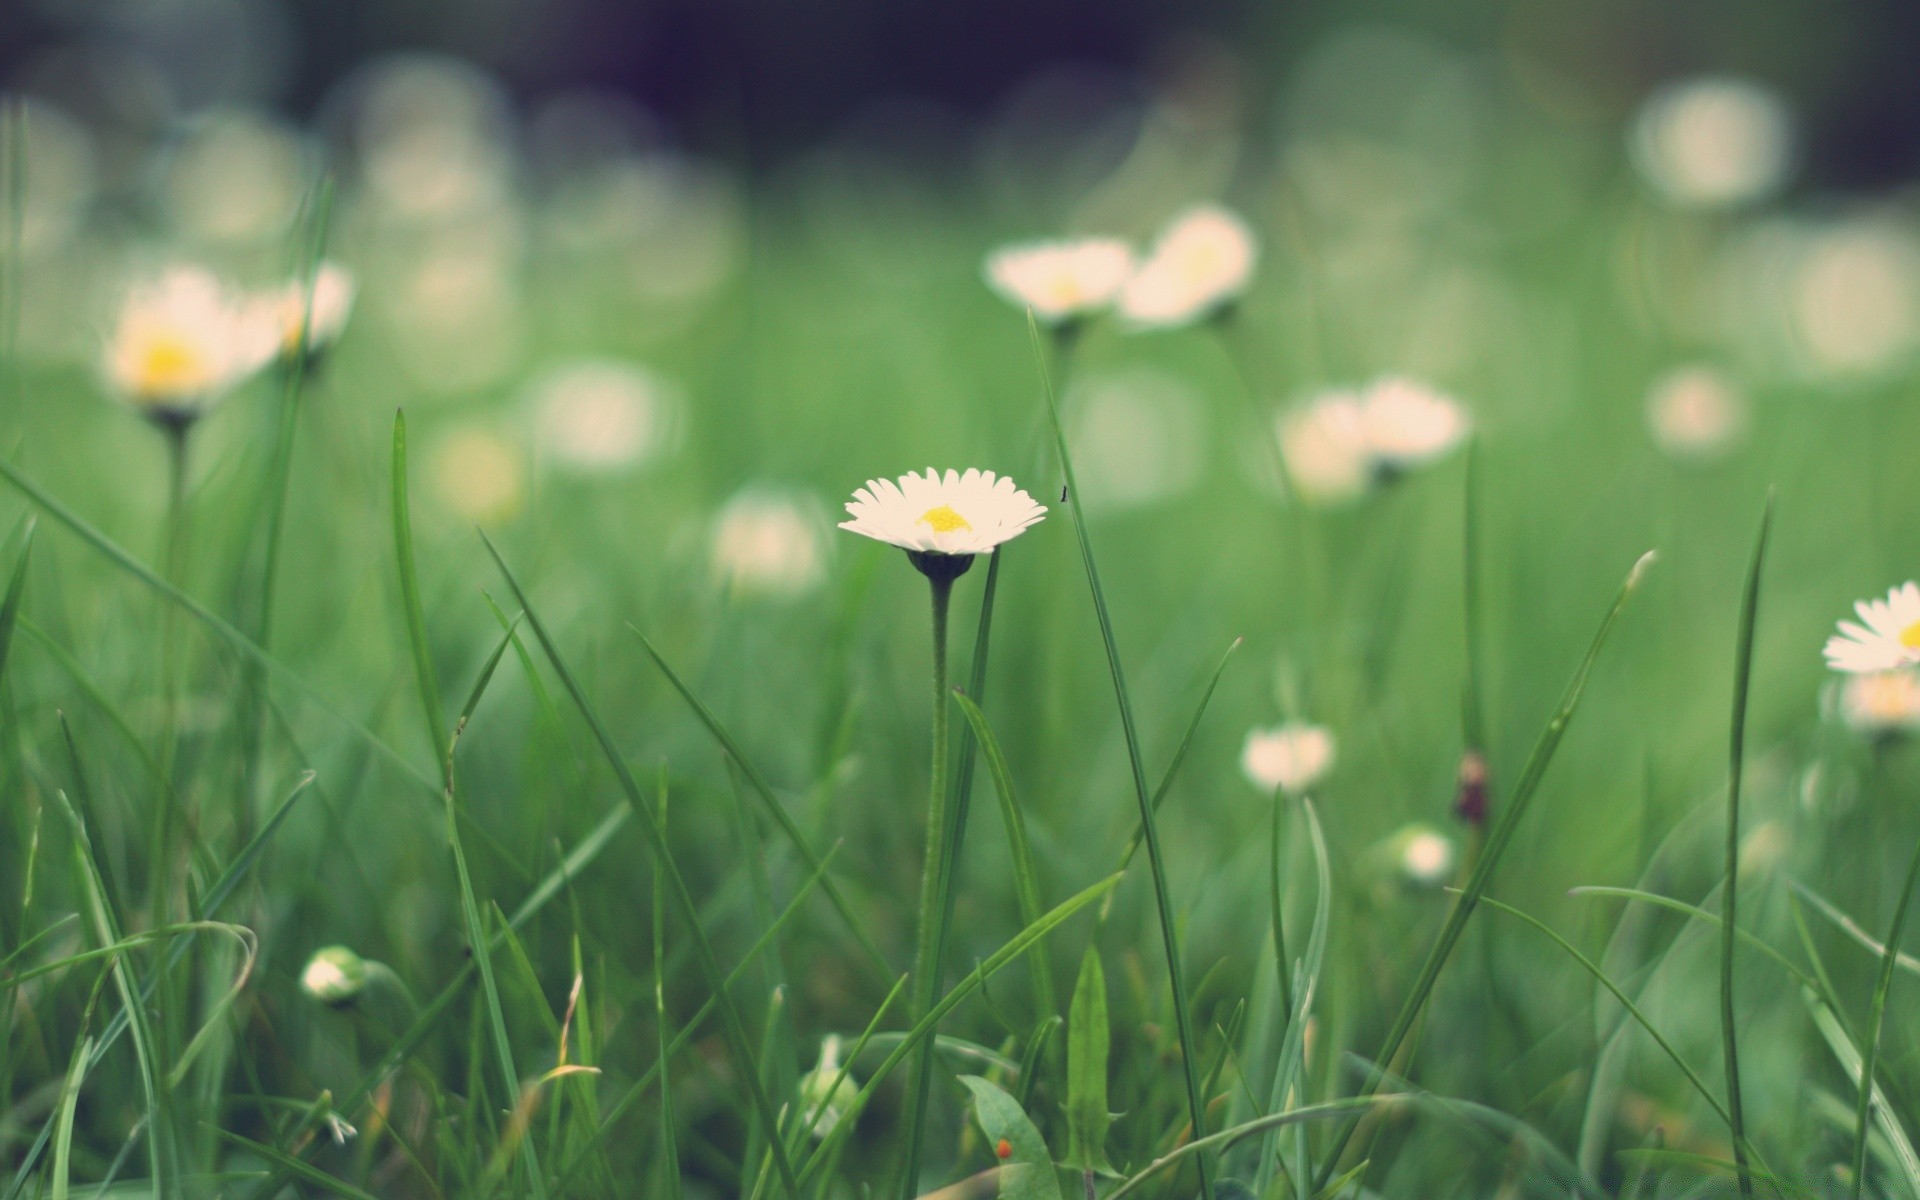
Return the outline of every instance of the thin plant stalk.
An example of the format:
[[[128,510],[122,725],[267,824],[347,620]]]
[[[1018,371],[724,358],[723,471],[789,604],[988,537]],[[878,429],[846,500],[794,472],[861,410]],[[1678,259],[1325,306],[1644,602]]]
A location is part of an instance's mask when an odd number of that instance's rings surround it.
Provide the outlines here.
[[[1863,1044],[1859,1091],[1855,1111],[1855,1141],[1851,1189],[1852,1200],[1860,1200],[1864,1181],[1875,1072],[1886,1005],[1899,953],[1898,949],[1913,894],[1920,879],[1920,843],[1917,843],[1910,861],[1882,956]]]
[[[1720,974],[1720,1011],[1727,1086],[1727,1110],[1741,1196],[1752,1197],[1752,1181],[1748,1171],[1735,1018],[1733,971],[1737,932],[1737,903],[1740,829],[1739,810],[1743,769],[1746,716],[1760,580],[1772,516],[1772,501],[1770,496],[1759,529],[1744,592],[1738,627],[1731,729],[1727,825],[1725,830],[1726,884],[1722,893],[1723,902]]]
[[[942,916],[946,911],[953,878],[947,852],[948,797],[946,787],[948,728],[947,633],[952,579],[929,574],[932,614],[933,664],[932,748],[926,843],[915,960],[913,1018],[924,1019],[938,996],[937,964],[940,951]],[[906,1157],[901,1200],[916,1197],[926,1111],[935,1057],[936,1038],[930,1035],[918,1050],[909,1097]]]
[[[151,862],[153,924],[163,924],[171,885],[168,867],[177,806],[173,782],[178,737],[181,631],[177,606],[165,605],[161,617],[161,641],[160,686],[161,716],[159,771],[164,786],[155,799],[154,841]],[[184,588],[187,524],[188,435],[191,425],[185,421],[164,421],[160,426],[165,436],[168,464],[168,496],[164,535],[163,566],[166,581],[177,588]]]
[[[1170,892],[1156,824],[1153,801],[1146,778],[1131,703],[1087,528],[1075,499],[1074,525],[1109,665],[1130,766],[1156,902],[1172,999],[1194,1142],[1206,1138],[1206,1111],[1198,1072],[1197,1053]],[[1029,311],[1029,331],[1042,378],[1044,396],[1068,497],[1078,497],[1070,453],[1036,320]],[[1209,1158],[1203,1154],[1195,1159],[1203,1200],[1214,1200],[1214,1191]]]

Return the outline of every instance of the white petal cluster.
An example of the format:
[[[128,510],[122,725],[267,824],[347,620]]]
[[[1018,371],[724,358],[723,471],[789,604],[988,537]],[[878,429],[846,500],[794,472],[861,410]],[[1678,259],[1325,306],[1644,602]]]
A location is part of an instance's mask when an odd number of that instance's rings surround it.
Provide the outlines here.
[[[1115,238],[1092,237],[1078,239],[1024,243],[999,249],[988,257],[984,270],[989,285],[1008,302],[1031,310],[1038,320],[1052,325],[1092,314],[1109,306],[1133,273],[1134,255],[1127,243]]]
[[[1135,328],[1172,328],[1202,320],[1237,298],[1249,284],[1258,253],[1257,239],[1242,218],[1221,207],[1209,205],[1192,208],[1171,221],[1136,272],[1127,281],[1116,303],[1120,315]]]
[[[1273,728],[1255,728],[1247,734],[1241,757],[1241,769],[1248,780],[1264,791],[1282,790],[1290,794],[1298,794],[1312,787],[1331,769],[1335,759],[1335,742],[1332,732],[1324,726],[1292,721]]]
[[[1785,104],[1774,91],[1743,79],[1705,78],[1669,86],[1654,94],[1641,109],[1632,134],[1633,159],[1647,181],[1675,204],[1701,208],[1723,208],[1764,198],[1783,184],[1791,164],[1791,120]]]
[[[800,499],[767,489],[751,488],[738,493],[723,506],[714,524],[710,554],[714,573],[726,588],[743,593],[786,599],[814,590],[825,578],[827,549],[823,536],[825,522],[816,502],[803,503]]]
[[[1920,585],[1911,581],[1891,590],[1884,600],[1862,600],[1855,605],[1861,623],[1843,620],[1838,623],[1839,633],[1827,640],[1824,651],[1828,665],[1834,669],[1855,674],[1893,670],[1920,663]]]
[[[1360,391],[1343,389],[1326,392],[1276,418],[1276,432],[1290,479],[1302,498],[1315,503],[1334,503],[1359,497],[1377,482],[1438,459],[1454,449],[1470,432],[1471,420],[1459,403],[1419,383],[1389,376]]]
[[[562,364],[536,380],[530,399],[540,449],[558,466],[578,474],[609,474],[640,467],[672,450],[679,436],[684,401],[679,387],[636,364],[613,359],[588,358]]]
[[[144,412],[169,421],[190,421],[271,361],[278,349],[278,331],[258,307],[224,285],[215,275],[199,267],[177,266],[127,290],[104,350],[103,370],[113,391]]]
[[[331,345],[340,337],[351,313],[356,293],[356,284],[351,272],[340,264],[328,261],[318,264],[311,282],[311,311],[309,316],[309,287],[307,281],[297,278],[257,295],[254,300],[258,319],[275,330],[278,356],[289,360],[298,352],[303,324],[307,324],[307,350],[311,354]]]
[[[1881,735],[1911,731],[1920,727],[1920,674],[1912,670],[1903,669],[1847,675],[1841,685],[1838,695],[1838,712],[1847,726],[1857,732],[1870,735]]]
[[[963,472],[928,469],[924,474],[910,473],[895,480],[871,479],[845,507],[851,518],[838,527],[911,551],[951,555],[975,555],[988,552],[1041,520],[1048,511],[1006,477],[974,468]]]
[[[1681,459],[1702,461],[1718,457],[1732,447],[1746,428],[1746,403],[1738,388],[1720,372],[1709,366],[1692,365],[1676,368],[1662,375],[1651,387],[1646,401],[1648,426],[1656,444],[1668,455]]]

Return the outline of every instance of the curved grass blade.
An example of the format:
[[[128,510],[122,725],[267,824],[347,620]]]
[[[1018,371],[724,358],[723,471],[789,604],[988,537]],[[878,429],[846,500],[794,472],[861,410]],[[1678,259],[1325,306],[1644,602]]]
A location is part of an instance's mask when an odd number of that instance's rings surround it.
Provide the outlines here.
[[[697,958],[719,1004],[723,1031],[739,1066],[739,1075],[764,1126],[771,1131],[780,1128],[777,1114],[761,1082],[762,1073],[732,997],[725,988],[725,978],[699,920],[699,908],[660,830],[652,805],[638,785],[604,725],[521,586],[489,538],[482,532],[480,538],[512,591],[538,641],[611,765],[652,853],[657,868],[666,874],[670,889],[687,918]],[[790,1200],[800,1200],[800,1186],[782,1142],[777,1137],[771,1141],[774,1164]]]
[[[1685,914],[1717,927],[1723,925],[1723,917],[1700,907],[1667,896],[1632,888],[1604,886],[1581,886],[1569,889],[1568,895],[1620,898],[1642,901]],[[1831,994],[1805,971],[1764,940],[1746,930],[1738,930],[1738,935],[1747,945],[1772,959],[1792,976],[1801,986],[1814,989],[1831,1001]]]
[[[1353,1112],[1408,1099],[1406,1095],[1398,1093],[1378,1093],[1368,1096],[1342,1099],[1268,1115],[1189,1142],[1168,1154],[1155,1159],[1109,1194],[1104,1200],[1120,1200],[1137,1190],[1153,1177],[1190,1157],[1214,1150],[1224,1150],[1244,1139],[1265,1131],[1290,1125],[1329,1119]]]
[[[1741,784],[1743,776],[1745,731],[1760,584],[1773,511],[1772,499],[1769,495],[1757,536],[1743,594],[1737,635],[1730,743],[1728,809],[1725,842],[1726,855],[1720,971],[1720,1015],[1727,1087],[1727,1103],[1741,1195],[1751,1200],[1753,1183],[1746,1170],[1745,1125],[1740,1081],[1734,998],[1734,959],[1736,946]]]
[[[1898,947],[1916,886],[1920,881],[1920,843],[1916,843],[1898,899],[1891,927],[1885,945],[1873,995],[1865,1037],[1855,1114],[1855,1141],[1851,1195],[1854,1200],[1859,1200],[1862,1194],[1868,1146],[1867,1139],[1875,1081],[1875,1073],[1886,1005],[1897,959]]]
[[[1878,1083],[1871,1086],[1875,1121],[1906,1181],[1909,1196],[1920,1198],[1920,1159]],[[1803,989],[1803,998],[1817,1027],[1845,1074],[1858,1087],[1862,1085],[1861,1056],[1832,1009],[1809,990]]]
[[[1812,907],[1847,936],[1866,949],[1877,958],[1886,955],[1887,946],[1874,938],[1845,912],[1797,880],[1790,878],[1786,881],[1796,894],[1807,901]],[[1920,960],[1904,952],[1895,950],[1896,965],[1911,973],[1920,974]]]
[[[1022,924],[1029,924],[1038,919],[1044,910],[1041,890],[1023,813],[1020,809],[1004,754],[983,713],[975,702],[965,694],[955,692],[954,697],[987,762],[1008,839],[1015,879],[1015,889]],[[1057,1014],[1057,1001],[1053,994],[1051,961],[1046,945],[1037,946],[1032,966],[1036,1001],[1042,1018]]]
[[[819,871],[822,861],[776,795],[771,786],[746,756],[726,728],[671,668],[642,632],[628,625],[656,665],[739,769],[811,871]],[[888,980],[892,977],[882,953],[853,915],[850,907],[831,878],[823,878],[822,889],[857,941],[880,978]]]
[[[1539,787],[1579,703],[1594,664],[1613,627],[1655,557],[1651,550],[1637,561],[1623,583],[1574,672],[1555,711],[1531,751],[1510,800],[1492,830],[1463,890],[1417,977],[1413,989],[1388,1034],[1360,1094],[1372,1094],[1408,1036],[1437,980]],[[1351,1118],[1341,1128],[1310,1189],[1317,1194],[1339,1168],[1339,1161],[1359,1123]]]
[[[0,604],[0,678],[4,678],[4,673],[20,611],[31,553],[36,522],[30,518],[25,526],[21,537],[20,554],[7,588],[4,599]]]
[[[1151,809],[1157,815],[1166,799],[1176,775],[1186,758],[1212,698],[1232,657],[1244,642],[1244,638],[1236,637],[1219,661],[1186,727],[1159,785],[1152,798]],[[1144,840],[1144,826],[1137,825],[1120,860],[1119,869],[1127,869]]]
[[[1073,523],[1112,679],[1140,815],[1141,829],[1148,855],[1172,997],[1191,1124],[1196,1144],[1206,1140],[1206,1109],[1200,1086],[1196,1043],[1182,967],[1172,901],[1129,694],[1088,531],[1077,501],[1079,492],[1037,323],[1029,310],[1029,330],[1042,381],[1049,419],[1074,517]],[[1204,1155],[1197,1160],[1203,1200],[1215,1200],[1210,1163]]]

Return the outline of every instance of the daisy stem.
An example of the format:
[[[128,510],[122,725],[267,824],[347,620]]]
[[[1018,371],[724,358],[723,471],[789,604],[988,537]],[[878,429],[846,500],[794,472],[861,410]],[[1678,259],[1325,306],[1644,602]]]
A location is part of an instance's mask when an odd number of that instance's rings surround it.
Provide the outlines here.
[[[156,799],[153,857],[153,918],[156,926],[163,922],[170,886],[166,866],[177,804],[172,786],[178,736],[180,629],[177,605],[167,605],[161,617],[161,651],[160,682],[162,718],[159,771],[165,789]],[[165,580],[177,588],[184,584],[187,511],[188,424],[184,421],[163,423],[168,455],[168,495],[163,566]]]
[[[933,679],[932,747],[926,847],[913,978],[914,990],[913,1014],[916,1020],[925,1016],[937,998],[941,916],[946,912],[952,878],[947,859],[947,794],[945,786],[948,734],[947,630],[952,579],[928,575],[932,601]],[[913,1200],[917,1193],[921,1149],[937,1039],[935,1030],[920,1044],[909,1097],[907,1157],[902,1188],[902,1200]]]

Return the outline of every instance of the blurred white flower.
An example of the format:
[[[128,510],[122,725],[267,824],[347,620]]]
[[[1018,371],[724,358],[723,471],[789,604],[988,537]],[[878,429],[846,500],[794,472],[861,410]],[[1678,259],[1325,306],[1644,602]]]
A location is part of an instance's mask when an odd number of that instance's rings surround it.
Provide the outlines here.
[[[1331,769],[1335,759],[1335,741],[1332,733],[1327,727],[1297,722],[1292,722],[1271,728],[1255,728],[1248,733],[1242,750],[1241,765],[1244,776],[1264,791],[1283,790],[1291,794],[1301,793],[1315,784]]]
[[[532,399],[540,446],[556,463],[580,473],[606,473],[640,466],[670,451],[678,434],[682,401],[678,388],[636,364],[611,359],[587,359],[565,364],[542,376],[533,387]]]
[[[1052,324],[1087,315],[1109,306],[1133,273],[1133,251],[1122,239],[1092,237],[1081,239],[1027,243],[998,249],[985,260],[985,275],[991,287],[1009,303],[1032,310],[1039,321]]]
[[[307,326],[307,348],[309,353],[316,353],[335,342],[343,331],[351,312],[355,295],[355,283],[351,272],[337,263],[323,261],[317,266],[311,285],[311,312],[309,318],[309,287],[305,280],[297,278],[260,294],[254,302],[259,306],[262,320],[270,323],[277,333],[277,350],[282,359],[289,359],[298,351],[303,323]]]
[[[1395,471],[1417,466],[1441,457],[1458,445],[1469,432],[1470,422],[1463,409],[1453,400],[1425,386],[1403,378],[1391,377],[1379,380],[1367,389],[1362,400],[1362,416],[1368,448],[1377,469]]]
[[[843,1076],[840,1063],[841,1041],[837,1035],[829,1035],[823,1042],[818,1064],[800,1082],[801,1120],[809,1122],[808,1131],[816,1139],[825,1139],[851,1111],[860,1091],[849,1073]]]
[[[1887,734],[1920,728],[1920,674],[1903,669],[1849,675],[1842,681],[1838,698],[1839,713],[1848,726],[1858,732],[1868,734]]]
[[[1410,882],[1423,886],[1436,886],[1446,882],[1451,874],[1456,856],[1455,844],[1449,837],[1426,825],[1415,825],[1405,828],[1395,839],[1399,868]]]
[[[470,426],[457,429],[442,437],[435,446],[428,466],[436,497],[449,511],[478,524],[500,524],[518,513],[525,500],[525,466],[519,448],[496,433]]]
[[[1843,620],[1838,623],[1839,633],[1828,640],[1823,650],[1829,666],[1837,670],[1857,674],[1887,671],[1920,663],[1920,584],[1909,582],[1890,590],[1885,600],[1861,600],[1854,606],[1863,624]]]
[[[316,951],[303,969],[300,981],[302,990],[309,998],[332,1007],[339,1007],[349,1004],[360,995],[369,982],[371,971],[366,961],[347,946],[331,945]]]
[[[914,552],[947,556],[970,556],[988,552],[1043,519],[1046,510],[1009,478],[973,468],[963,474],[950,469],[943,474],[931,468],[923,475],[911,472],[897,480],[871,479],[845,507],[852,518],[838,527]]]
[[[192,266],[175,266],[154,279],[128,289],[104,351],[104,372],[113,390],[149,417],[167,424],[188,423],[270,361],[277,347],[277,330],[257,310],[208,271]]]
[[[1066,398],[1066,423],[1079,491],[1078,498],[1090,511],[1134,508],[1162,501],[1190,489],[1200,479],[1206,453],[1205,403],[1199,394],[1180,379],[1143,366],[1090,377],[1076,382]]]
[[[1118,295],[1118,311],[1135,328],[1172,328],[1205,319],[1238,297],[1249,283],[1258,251],[1256,239],[1246,223],[1232,212],[1217,206],[1201,206],[1184,212],[1167,227]]]
[[[1676,204],[1706,208],[1728,207],[1762,199],[1776,191],[1786,179],[1791,157],[1791,123],[1787,107],[1775,92],[1755,83],[1736,79],[1708,78],[1672,85],[1657,91],[1643,106],[1632,129],[1631,148],[1635,164],[1651,185]]]
[[[729,589],[787,599],[814,589],[824,580],[827,548],[822,533],[824,522],[819,513],[795,498],[768,490],[751,488],[738,493],[724,505],[714,523],[711,551],[714,572]]]
[[[1712,367],[1697,364],[1675,368],[1655,379],[1646,399],[1646,416],[1652,437],[1661,450],[1679,459],[1704,459],[1718,457],[1738,441],[1746,426],[1746,400],[1729,379]]]
[[[1920,244],[1910,232],[1889,220],[1862,218],[1837,225],[1808,237],[1794,272],[1791,303],[1793,323],[1800,347],[1814,368],[1824,375],[1847,377],[1877,374],[1908,361],[1920,339]]]
[[[305,150],[296,131],[278,120],[249,110],[222,110],[196,120],[189,127],[167,163],[166,190],[170,220],[185,235],[211,242],[258,242],[287,230],[298,210],[302,191]]]
[[[1290,480],[1302,499],[1311,503],[1330,504],[1354,499],[1364,494],[1371,485],[1374,465],[1368,442],[1362,403],[1354,392],[1335,391],[1322,394],[1306,404],[1276,415],[1276,432]]]

